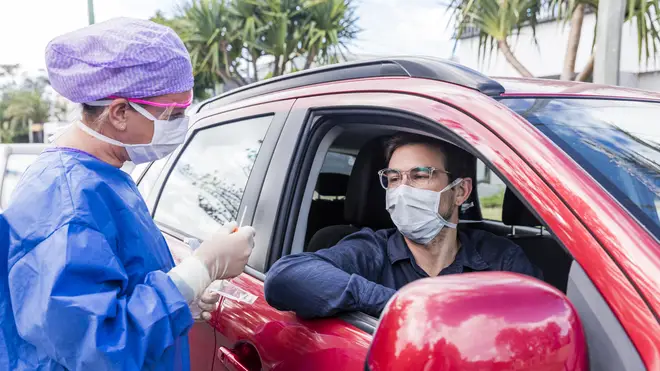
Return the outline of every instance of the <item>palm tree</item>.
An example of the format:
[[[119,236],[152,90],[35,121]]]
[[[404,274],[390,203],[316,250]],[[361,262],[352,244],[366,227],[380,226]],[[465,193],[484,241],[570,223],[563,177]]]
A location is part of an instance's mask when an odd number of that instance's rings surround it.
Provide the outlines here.
[[[198,93],[202,90],[213,88],[217,83],[224,84],[242,85],[248,82],[238,73],[238,61],[242,49],[239,41],[237,27],[238,23],[230,14],[227,0],[192,0],[192,2],[179,9],[179,13],[172,19],[165,18],[160,12],[151,20],[171,27],[181,37],[190,54]]]
[[[307,16],[304,34],[303,47],[306,53],[306,61],[304,69],[309,69],[314,61],[320,56],[323,63],[331,63],[339,56],[345,59],[345,52],[347,49],[347,43],[355,39],[359,31],[357,24],[358,19],[355,14],[355,7],[352,0],[321,0],[307,7]]]
[[[258,40],[259,47],[274,58],[272,76],[278,76],[285,73],[290,62],[299,55],[304,29],[306,18],[305,12],[309,6],[309,3],[303,0],[261,0],[260,3],[264,17],[264,23],[266,27],[262,40]]]
[[[234,0],[231,5],[230,12],[238,21],[239,38],[243,41],[243,46],[247,54],[247,61],[250,67],[248,70],[248,77],[253,81],[259,80],[258,71],[258,60],[265,54],[260,44],[264,39],[267,27],[264,22],[264,16],[261,5],[258,0]],[[253,76],[249,75],[251,68]]]
[[[338,59],[345,52],[347,43],[354,39],[358,31],[352,0],[192,0],[187,5],[183,6],[173,18],[169,19],[158,12],[151,20],[171,27],[180,36],[190,53],[195,77],[195,96],[199,97],[217,84],[242,85],[259,79],[258,62],[264,56],[273,57],[272,70],[268,75],[277,76],[298,67],[293,66],[295,58],[307,56],[306,69],[315,61],[330,63]],[[241,74],[248,70],[246,78]]]
[[[50,103],[42,98],[42,92],[38,90],[17,90],[4,95],[2,105],[2,121],[0,129],[0,134],[3,142],[12,142],[14,138],[28,134],[32,123],[42,123],[47,121],[49,117]]]
[[[243,84],[247,83],[238,72],[238,59],[241,55],[242,46],[239,39],[238,21],[232,17],[226,0],[193,0],[192,5],[186,10],[182,22],[186,31],[185,40],[190,52],[192,64],[200,70],[209,72],[220,77],[221,81],[226,84]]]
[[[508,38],[525,26],[529,26],[533,34],[533,41],[537,42],[535,35],[537,20],[541,11],[550,12],[566,22],[570,22],[570,30],[561,79],[572,79],[575,68],[575,61],[580,40],[585,10],[590,7],[597,12],[599,0],[452,0],[448,7],[453,10],[457,39],[469,28],[476,27],[479,31],[479,48],[481,57],[493,52],[495,45],[500,49],[509,63],[523,76],[532,76],[515,56],[507,42]],[[639,58],[640,64],[644,53],[647,61],[656,53],[660,37],[656,24],[658,18],[659,0],[627,0],[625,22],[636,22]],[[579,81],[586,81],[592,74],[594,63],[593,49],[592,54],[588,62],[575,79]]]
[[[476,27],[479,31],[479,54],[480,58],[493,52],[496,47],[500,50],[507,60],[521,76],[532,77],[532,73],[516,58],[509,44],[508,38],[515,33],[519,33],[522,27],[529,24],[533,33],[533,38],[536,42],[535,28],[540,8],[540,0],[452,0],[448,7],[453,9],[453,15],[456,25],[456,39],[460,38],[466,30]]]
[[[635,22],[637,27],[638,51],[638,62],[641,63],[644,54],[646,62],[657,52],[660,35],[657,28],[658,13],[660,5],[658,0],[627,0],[627,5],[624,23]],[[581,36],[583,18],[587,8],[593,9],[597,12],[599,0],[551,0],[549,5],[558,10],[560,18],[570,21],[570,30],[563,70],[561,80],[571,80],[575,70],[575,62]],[[586,81],[592,74],[595,60],[593,47],[595,42],[595,38],[592,44],[592,53],[586,65],[576,77],[577,81]]]
[[[18,138],[22,137],[26,137],[29,133],[31,123],[41,123],[46,122],[49,118],[51,104],[48,100],[44,99],[44,89],[49,83],[47,78],[40,76],[35,78],[26,78],[20,86],[13,80],[1,88],[2,94],[0,97],[0,142],[12,142]],[[18,66],[9,66],[7,69],[2,66],[2,70],[5,76],[14,77]]]

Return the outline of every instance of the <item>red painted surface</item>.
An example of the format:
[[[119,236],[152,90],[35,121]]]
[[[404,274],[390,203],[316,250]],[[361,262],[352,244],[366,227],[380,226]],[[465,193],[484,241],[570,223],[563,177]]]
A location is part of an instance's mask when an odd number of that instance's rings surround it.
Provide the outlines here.
[[[557,147],[522,118],[492,99],[472,90],[426,80],[393,78],[370,81],[369,86],[374,93],[366,92],[364,82],[334,83],[344,91],[355,90],[358,94],[324,95],[320,86],[295,90],[298,95],[317,97],[297,101],[293,108],[335,106],[378,106],[413,112],[443,124],[466,140],[495,165],[540,215],[554,234],[579,262],[606,300],[637,348],[648,369],[660,369],[660,325],[652,308],[660,308],[660,249],[656,240],[642,228],[580,168]],[[455,107],[470,108],[469,113],[486,124],[478,123],[444,104],[430,104],[425,100],[409,94],[413,90],[417,95],[441,100]],[[405,92],[409,95],[393,95],[374,91]],[[610,255],[622,259],[615,262]]]
[[[505,92],[504,96],[508,95],[559,96],[571,96],[607,98],[622,98],[660,101],[660,94],[631,88],[577,82],[542,79],[509,78],[494,78],[505,87]]]
[[[304,370],[337,371],[337,366],[342,364],[342,370],[362,370],[366,356],[366,352],[371,340],[371,336],[338,319],[329,319],[309,321],[301,320],[291,313],[278,311],[268,305],[263,298],[263,283],[245,273],[231,281],[259,298],[254,304],[239,303],[224,298],[211,323],[218,331],[218,347],[223,346],[230,350],[238,343],[246,343],[253,346],[260,358],[261,366],[264,371]]]
[[[471,144],[505,176],[540,215],[555,235],[582,266],[603,296],[633,342],[648,369],[660,369],[660,326],[657,317],[660,312],[660,244],[581,169],[557,147],[524,120],[496,101],[475,91],[457,86],[426,80],[403,78],[381,78],[342,82],[299,88],[255,98],[209,111],[214,113],[230,111],[241,107],[257,105],[264,102],[306,97],[311,99],[297,100],[293,109],[342,105],[387,107],[415,113],[441,123]],[[255,349],[246,357],[258,357],[264,370],[334,370],[341,364],[343,370],[361,370],[372,337],[338,319],[303,321],[291,314],[276,311],[263,300],[263,283],[245,274],[234,280],[236,284],[260,298],[251,305],[224,300],[212,323],[217,330],[217,345],[232,351],[237,344]],[[640,99],[660,99],[653,94],[623,89],[549,82],[537,84],[536,89],[544,94],[564,95],[615,96]],[[502,81],[515,94],[534,94],[534,82],[523,80]],[[509,311],[516,318],[506,318],[512,323],[530,322],[523,311]],[[552,327],[539,332],[544,336],[553,333]],[[558,340],[550,345],[558,346],[564,339],[558,335]],[[462,281],[467,275],[452,277]],[[468,117],[459,111],[468,112],[474,119]],[[429,102],[426,98],[436,99],[439,103]],[[510,340],[523,339],[517,334]],[[448,316],[442,321],[452,321],[452,316]]]
[[[453,370],[475,370],[582,371],[588,369],[586,342],[580,321],[575,310],[562,293],[539,280],[512,273],[488,272],[430,278],[417,281],[401,289],[383,313],[380,326],[375,334],[368,361],[371,371],[418,370],[448,371]]]

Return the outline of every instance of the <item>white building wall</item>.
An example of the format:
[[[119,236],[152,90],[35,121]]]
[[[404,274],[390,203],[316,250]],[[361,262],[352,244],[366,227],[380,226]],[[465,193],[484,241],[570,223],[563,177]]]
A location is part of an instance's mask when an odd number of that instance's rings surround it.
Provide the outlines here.
[[[538,45],[534,45],[531,28],[527,27],[523,28],[519,36],[510,37],[510,44],[516,56],[521,62],[535,77],[547,77],[560,75],[563,68],[564,59],[569,33],[569,25],[562,22],[548,22],[537,25],[537,33]],[[511,67],[502,54],[496,49],[491,55],[487,54],[483,61],[478,58],[478,37],[459,40],[455,58],[460,63],[491,76],[516,77],[520,76],[516,70]],[[633,82],[637,83],[637,79],[624,78],[625,72],[636,74],[660,69],[660,59],[651,60],[648,64],[642,58],[642,63],[638,63],[638,51],[636,30],[634,24],[625,24],[623,29],[621,55],[622,85],[631,86]],[[576,61],[576,72],[580,72],[589,59],[594,36],[596,18],[594,14],[586,14],[584,20],[581,38]],[[642,84],[647,89],[660,90],[657,79],[650,79]]]

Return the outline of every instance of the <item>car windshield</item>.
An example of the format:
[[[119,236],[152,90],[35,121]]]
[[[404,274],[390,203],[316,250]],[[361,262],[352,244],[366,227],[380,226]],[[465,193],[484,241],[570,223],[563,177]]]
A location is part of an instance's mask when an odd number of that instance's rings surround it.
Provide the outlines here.
[[[660,103],[609,100],[554,98],[511,98],[500,101],[525,118],[559,146],[594,178],[657,238],[660,238],[660,125],[654,121],[660,116]]]

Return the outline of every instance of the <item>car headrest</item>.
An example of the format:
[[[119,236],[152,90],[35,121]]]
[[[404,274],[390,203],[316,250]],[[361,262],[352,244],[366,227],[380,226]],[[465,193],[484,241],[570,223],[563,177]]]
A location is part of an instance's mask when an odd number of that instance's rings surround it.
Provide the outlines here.
[[[502,222],[507,225],[535,227],[543,225],[538,220],[508,187],[504,195],[502,211]]]
[[[386,167],[385,145],[386,137],[379,137],[370,141],[361,148],[355,161],[348,184],[345,202],[345,218],[347,222],[359,228],[368,227],[375,230],[393,228],[394,226],[386,209],[385,196],[385,191],[380,184],[378,176],[378,171]]]
[[[344,174],[332,173],[320,173],[318,179],[316,188],[316,192],[320,195],[325,196],[346,196],[347,190],[348,190],[349,176]]]
[[[479,198],[477,188],[477,159],[472,155],[466,152],[463,154],[466,156],[470,156],[469,173],[469,177],[472,179],[473,187],[471,194],[465,202],[463,208],[459,209],[459,219],[463,220],[482,221],[482,214],[480,209],[478,200]]]

